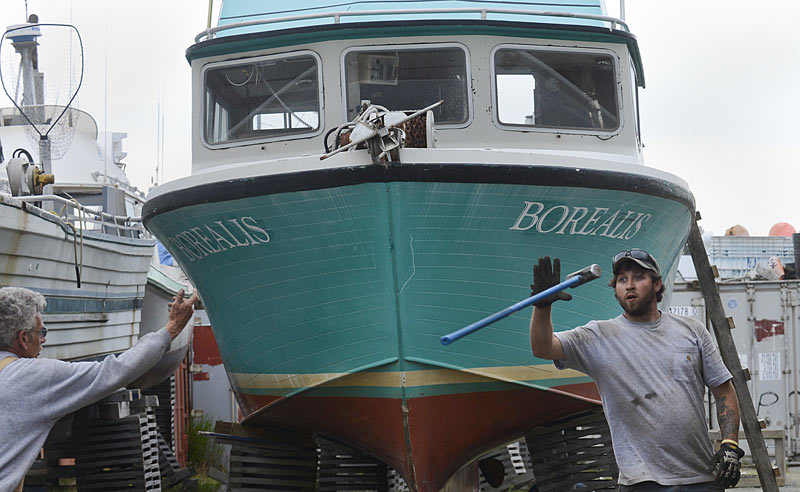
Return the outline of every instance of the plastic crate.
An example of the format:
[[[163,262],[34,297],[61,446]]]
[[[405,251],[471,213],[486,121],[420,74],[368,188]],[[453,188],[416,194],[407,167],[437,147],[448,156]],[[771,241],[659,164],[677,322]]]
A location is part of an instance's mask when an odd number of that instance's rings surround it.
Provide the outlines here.
[[[794,262],[792,237],[751,236],[713,236],[707,250],[710,263],[717,266],[721,278],[735,278],[745,276],[759,264],[766,266],[769,257],[778,256],[783,264]]]

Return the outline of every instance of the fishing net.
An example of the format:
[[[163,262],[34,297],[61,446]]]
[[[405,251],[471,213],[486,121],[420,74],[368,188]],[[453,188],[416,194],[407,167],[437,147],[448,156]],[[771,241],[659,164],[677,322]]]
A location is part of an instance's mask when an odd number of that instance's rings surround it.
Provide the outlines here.
[[[45,136],[49,142],[50,159],[60,159],[69,150],[76,127],[81,114],[77,109],[77,93],[83,78],[83,50],[80,35],[74,26],[59,24],[24,24],[8,28],[0,41],[0,78],[4,91],[18,109],[5,124],[26,125],[26,129],[33,148],[38,148],[40,139]]]

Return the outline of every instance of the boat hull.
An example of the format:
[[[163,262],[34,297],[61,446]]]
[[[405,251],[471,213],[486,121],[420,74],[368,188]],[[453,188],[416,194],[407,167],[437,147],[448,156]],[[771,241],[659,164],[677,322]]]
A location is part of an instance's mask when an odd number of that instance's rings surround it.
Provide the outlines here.
[[[25,287],[45,295],[48,304],[42,318],[48,329],[47,340],[42,350],[41,357],[69,360],[89,359],[108,354],[121,352],[131,347],[138,338],[147,274],[153,253],[154,240],[120,237],[87,230],[82,237],[57,217],[11,198],[3,197],[0,202],[0,286]]]
[[[616,252],[632,247],[645,248],[661,260],[670,280],[694,212],[690,193],[657,179],[639,175],[534,166],[462,165],[370,166],[236,180],[164,194],[149,201],[144,213],[147,227],[169,247],[203,297],[228,375],[249,423],[279,424],[327,434],[377,455],[399,470],[415,490],[436,491],[464,464],[497,445],[518,437],[534,426],[600,403],[589,377],[574,371],[557,371],[550,362],[534,358],[529,349],[529,311],[518,312],[445,348],[438,338],[529,296],[532,264],[540,256],[560,257],[564,274],[595,262],[605,267]],[[554,325],[558,331],[619,314],[605,273],[601,279],[573,291],[573,301],[554,310]]]

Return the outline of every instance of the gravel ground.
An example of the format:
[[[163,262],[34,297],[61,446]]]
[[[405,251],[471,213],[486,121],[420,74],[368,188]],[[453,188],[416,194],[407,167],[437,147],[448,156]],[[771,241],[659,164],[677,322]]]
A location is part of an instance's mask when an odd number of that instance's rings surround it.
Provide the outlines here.
[[[779,489],[784,492],[800,492],[800,466],[788,466],[784,486],[780,486]],[[762,491],[761,487],[737,487],[734,489],[729,489],[737,492],[751,492]],[[756,474],[754,469],[746,470],[746,473]]]

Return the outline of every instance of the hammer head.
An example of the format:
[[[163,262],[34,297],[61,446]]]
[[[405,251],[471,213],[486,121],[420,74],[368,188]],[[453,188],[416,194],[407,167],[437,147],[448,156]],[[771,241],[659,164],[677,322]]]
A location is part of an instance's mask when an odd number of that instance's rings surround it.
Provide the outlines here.
[[[566,276],[566,280],[573,277],[579,277],[582,279],[580,281],[569,287],[574,288],[580,285],[598,278],[602,275],[602,271],[598,264],[592,264],[582,269],[572,273]]]

